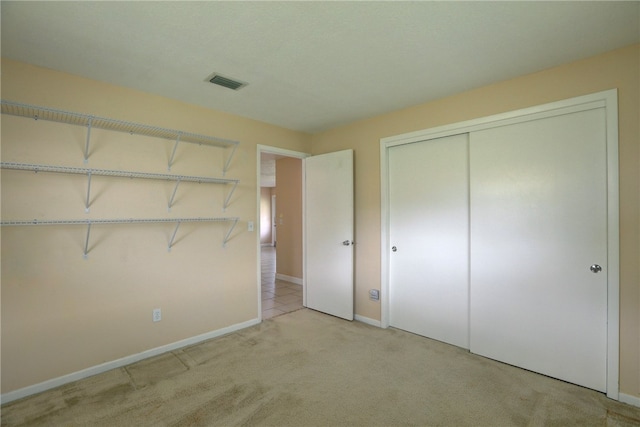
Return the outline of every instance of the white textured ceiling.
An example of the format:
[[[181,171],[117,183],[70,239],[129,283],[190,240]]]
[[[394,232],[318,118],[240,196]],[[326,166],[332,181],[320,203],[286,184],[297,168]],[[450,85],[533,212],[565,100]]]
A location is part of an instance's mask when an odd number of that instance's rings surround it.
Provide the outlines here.
[[[21,2],[1,1],[2,55],[16,60],[137,89],[275,124],[286,128],[313,133],[357,120],[421,103],[640,42],[640,2],[400,2],[246,2],[242,1],[158,2],[151,1],[129,2]],[[237,92],[210,84],[204,80],[214,71],[250,83]]]

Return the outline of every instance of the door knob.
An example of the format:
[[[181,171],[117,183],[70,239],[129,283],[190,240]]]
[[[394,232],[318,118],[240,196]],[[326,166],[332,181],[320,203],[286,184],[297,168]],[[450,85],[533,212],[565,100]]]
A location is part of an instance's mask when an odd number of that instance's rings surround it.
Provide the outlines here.
[[[397,250],[397,247],[395,246],[394,246],[390,249],[394,252],[398,251]]]
[[[600,265],[596,264],[595,264],[591,266],[590,269],[593,273],[597,273],[601,271],[602,271],[602,267]]]
[[[351,242],[350,240],[346,240],[341,243],[345,246],[348,246],[354,242]]]

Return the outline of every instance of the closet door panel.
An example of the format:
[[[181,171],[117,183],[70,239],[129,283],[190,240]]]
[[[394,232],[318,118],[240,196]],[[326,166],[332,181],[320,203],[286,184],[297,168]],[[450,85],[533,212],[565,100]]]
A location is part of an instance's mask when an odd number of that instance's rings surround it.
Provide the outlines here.
[[[462,347],[468,348],[468,139],[465,134],[415,143],[396,146],[389,149],[389,170],[390,242],[393,247],[390,258],[389,315],[390,325],[414,333]]]
[[[475,132],[470,137],[470,350],[475,353],[601,391],[606,391],[607,321],[607,221],[606,142],[604,109],[595,109]],[[591,272],[591,265],[600,265],[603,271]]]

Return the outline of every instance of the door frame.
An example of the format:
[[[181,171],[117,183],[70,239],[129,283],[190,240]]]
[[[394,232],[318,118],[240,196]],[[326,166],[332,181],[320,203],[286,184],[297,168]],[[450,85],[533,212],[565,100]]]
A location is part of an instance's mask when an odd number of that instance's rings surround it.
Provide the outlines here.
[[[618,108],[617,89],[604,91],[518,110],[389,137],[380,139],[381,206],[381,327],[389,327],[389,292],[390,234],[389,223],[389,177],[388,150],[394,146],[418,142],[448,136],[565,114],[604,107],[606,124],[607,180],[607,369],[607,396],[612,399],[619,400],[619,218],[619,174],[618,151]]]
[[[257,143],[256,170],[256,211],[257,225],[256,229],[260,231],[261,223],[260,207],[261,169],[261,156],[263,153],[268,154],[273,154],[285,157],[296,158],[303,160],[312,154],[258,144]],[[306,306],[306,266],[304,252],[306,246],[305,225],[305,162],[302,160],[302,219],[303,261],[303,276],[302,280],[303,292],[303,305]],[[259,322],[263,321],[262,315],[261,280],[261,260],[260,254],[261,248],[260,235],[259,231],[256,235],[256,246],[257,250],[256,255],[256,274],[258,309],[257,317]]]

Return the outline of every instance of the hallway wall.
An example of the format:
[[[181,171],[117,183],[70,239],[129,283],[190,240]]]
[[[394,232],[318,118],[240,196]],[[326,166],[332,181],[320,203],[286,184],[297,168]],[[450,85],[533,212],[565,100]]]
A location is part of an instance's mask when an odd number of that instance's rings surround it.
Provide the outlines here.
[[[276,160],[276,186],[273,191],[277,198],[276,205],[276,227],[277,245],[276,274],[302,280],[303,275],[302,224],[302,160],[295,158],[283,158]]]

